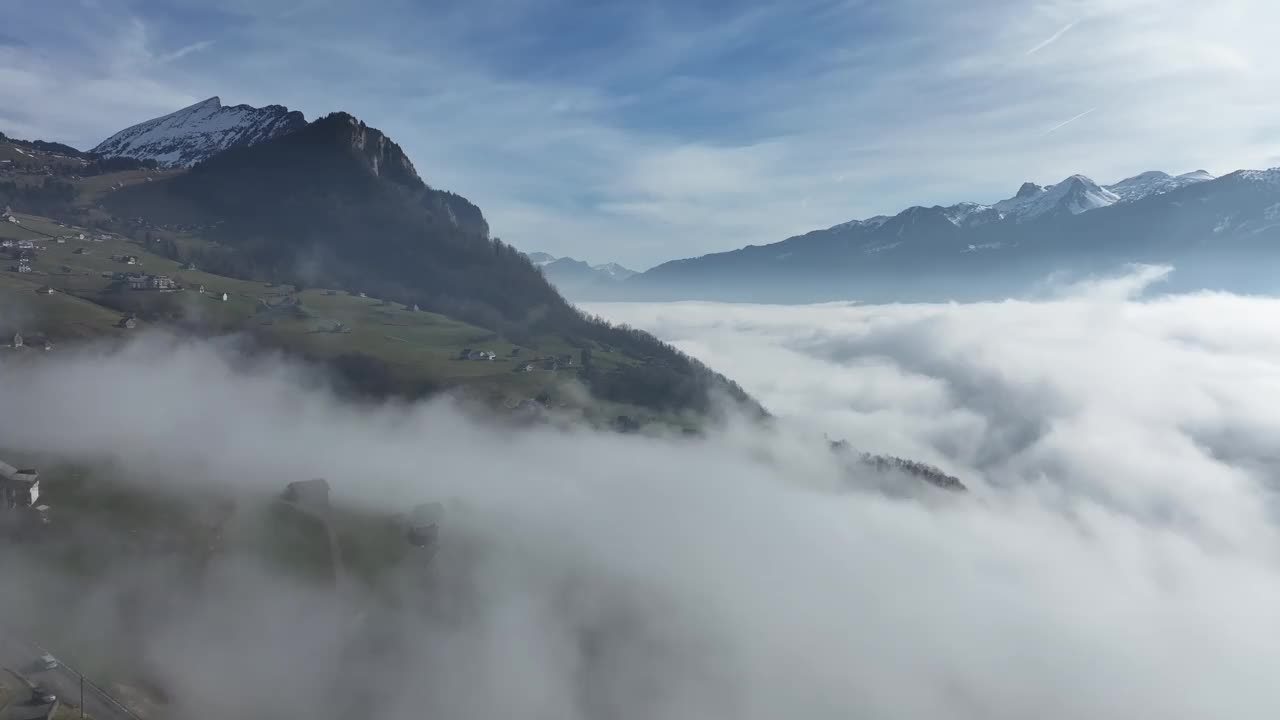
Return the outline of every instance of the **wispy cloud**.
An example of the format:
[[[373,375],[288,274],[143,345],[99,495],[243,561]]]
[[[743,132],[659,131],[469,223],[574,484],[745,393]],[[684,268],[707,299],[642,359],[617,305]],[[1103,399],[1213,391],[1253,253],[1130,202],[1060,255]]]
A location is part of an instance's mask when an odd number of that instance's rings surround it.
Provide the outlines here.
[[[462,193],[481,205],[498,235],[524,248],[645,267],[671,258],[775,241],[814,228],[923,204],[1005,198],[1024,181],[1052,182],[1076,172],[1113,180],[1153,168],[1230,170],[1259,164],[1275,154],[1271,124],[1280,113],[1280,100],[1256,89],[1280,82],[1280,50],[1264,29],[1280,25],[1280,4],[1258,1],[1045,0],[1031,13],[1013,0],[905,0],[893,3],[834,3],[822,0],[752,3],[540,3],[527,0],[474,0],[431,12],[409,0],[389,0],[394,11],[371,17],[356,1],[297,2],[222,4],[219,16],[175,19],[160,11],[137,18],[117,9],[72,12],[28,2],[10,13],[38,46],[0,49],[0,91],[7,99],[3,130],[83,144],[93,144],[122,127],[214,94],[252,104],[281,103],[314,115],[342,108],[387,131],[405,147],[432,183]],[[1106,108],[1090,118],[1090,133],[1063,133],[1062,108]],[[1086,29],[1085,21],[1089,52],[1047,52]],[[430,22],[436,33],[424,44],[416,21]]]
[[[175,51],[162,55],[158,58],[159,62],[166,63],[180,59],[188,55],[208,49],[215,43],[211,40],[202,40],[182,47]]]
[[[1041,50],[1055,42],[1075,26],[1076,22],[1071,22],[1064,26],[1047,38],[1026,51],[1025,55],[1031,55]]]
[[[1090,108],[1090,109],[1057,124],[1051,127],[1042,134],[1046,136],[1082,118],[1094,112],[1098,108]]]

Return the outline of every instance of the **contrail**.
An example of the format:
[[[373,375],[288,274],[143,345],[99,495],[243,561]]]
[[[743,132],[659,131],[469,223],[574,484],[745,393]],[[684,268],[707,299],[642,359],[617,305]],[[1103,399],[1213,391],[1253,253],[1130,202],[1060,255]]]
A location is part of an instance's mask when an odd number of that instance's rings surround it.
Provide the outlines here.
[[[1075,22],[1071,22],[1060,29],[1048,38],[1030,49],[1024,54],[1028,56],[1035,53],[1056,41],[1063,35],[1074,27]]]
[[[1088,115],[1096,110],[1096,107],[1085,111],[1058,124],[1049,129],[1043,133],[1042,137],[1052,133]]]

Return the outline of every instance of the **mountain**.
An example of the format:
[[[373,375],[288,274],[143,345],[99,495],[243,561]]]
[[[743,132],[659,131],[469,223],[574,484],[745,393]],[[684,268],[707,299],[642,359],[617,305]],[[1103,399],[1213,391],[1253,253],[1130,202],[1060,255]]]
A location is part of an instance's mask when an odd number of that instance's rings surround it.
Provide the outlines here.
[[[616,263],[594,265],[569,257],[556,257],[542,251],[526,254],[530,262],[541,269],[545,277],[562,293],[569,296],[589,295],[606,289],[639,273]]]
[[[175,241],[169,256],[212,273],[304,287],[342,288],[406,306],[416,306],[496,333],[518,345],[553,344],[629,358],[625,363],[584,364],[582,379],[598,398],[660,410],[711,410],[710,390],[717,389],[763,413],[738,387],[686,355],[647,334],[589,318],[568,303],[523,254],[489,235],[489,227],[480,209],[462,196],[427,185],[397,143],[349,114],[338,111],[294,131],[219,152],[188,170],[123,187],[103,196],[102,203],[115,217],[136,219],[147,227],[197,233],[210,243],[188,248]]]
[[[275,104],[256,109],[248,105],[224,106],[216,96],[167,115],[143,122],[120,131],[93,148],[91,152],[103,157],[131,157],[143,160],[153,160],[163,167],[190,167],[226,149],[257,144],[302,128],[307,124],[302,113]]]
[[[1280,291],[1280,255],[1273,244],[1280,239],[1280,170],[1240,171],[1215,179],[1203,170],[1177,176],[1151,171],[1105,187],[1080,174],[1046,187],[1026,182],[1012,198],[991,204],[961,203],[949,206],[911,207],[895,215],[848,222],[770,244],[665,263],[595,296],[601,299],[701,299],[802,302],[855,299],[869,301],[970,300],[997,298],[1030,291],[1052,273],[1070,276],[1112,271],[1126,263],[1170,263],[1177,268],[1170,286],[1176,289],[1226,289],[1248,292]]]
[[[1164,193],[1189,185],[1214,179],[1207,171],[1198,170],[1175,176],[1159,171],[1148,171],[1106,187],[1106,189],[1119,197],[1122,202],[1131,202],[1151,195]]]

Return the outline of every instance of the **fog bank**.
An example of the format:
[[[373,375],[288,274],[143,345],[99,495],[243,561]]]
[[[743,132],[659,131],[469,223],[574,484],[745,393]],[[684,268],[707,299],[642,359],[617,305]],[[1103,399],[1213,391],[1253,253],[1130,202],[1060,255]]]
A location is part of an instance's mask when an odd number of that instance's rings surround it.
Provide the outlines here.
[[[344,404],[299,368],[268,360],[244,361],[231,346],[145,337],[120,352],[61,352],[41,363],[0,366],[0,405],[23,411],[0,415],[3,444],[82,459],[108,458],[144,487],[230,487],[244,493],[275,493],[288,481],[324,476],[341,503],[395,513],[429,499],[448,503],[444,549],[420,606],[379,597],[331,598],[276,576],[248,557],[215,562],[188,608],[160,616],[142,651],[166,677],[187,717],[349,714],[350,708],[299,701],[323,692],[343,652],[342,680],[377,690],[364,709],[397,716],[597,718],[1134,718],[1273,717],[1280,695],[1269,671],[1280,658],[1280,540],[1274,495],[1280,415],[1280,300],[1214,294],[1135,300],[1131,284],[1098,283],[1044,301],[949,305],[771,307],[696,303],[600,305],[590,310],[653,331],[738,381],[781,418],[775,431],[738,423],[695,441],[548,429],[514,432],[475,422],[445,402],[365,407]],[[865,449],[931,462],[964,479],[973,492],[943,499],[919,493],[903,498],[849,488],[823,434]],[[360,606],[364,632],[392,635],[381,652],[335,648],[327,632],[348,619],[334,604]],[[89,591],[72,612],[110,623],[109,585]],[[23,592],[0,592],[0,605],[22,603]]]

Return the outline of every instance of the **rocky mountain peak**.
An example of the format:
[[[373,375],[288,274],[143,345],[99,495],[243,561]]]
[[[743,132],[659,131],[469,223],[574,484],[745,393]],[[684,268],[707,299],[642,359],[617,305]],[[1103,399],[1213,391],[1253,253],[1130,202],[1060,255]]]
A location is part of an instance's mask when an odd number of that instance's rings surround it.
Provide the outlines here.
[[[92,152],[103,157],[131,157],[143,160],[153,160],[164,167],[189,167],[229,148],[253,145],[298,130],[307,124],[302,114],[277,104],[257,108],[248,105],[224,106],[217,95],[174,112],[140,123],[120,131],[93,148]]]
[[[1024,182],[1020,187],[1014,198],[1027,198],[1036,195],[1043,191],[1043,187],[1031,182]]]

